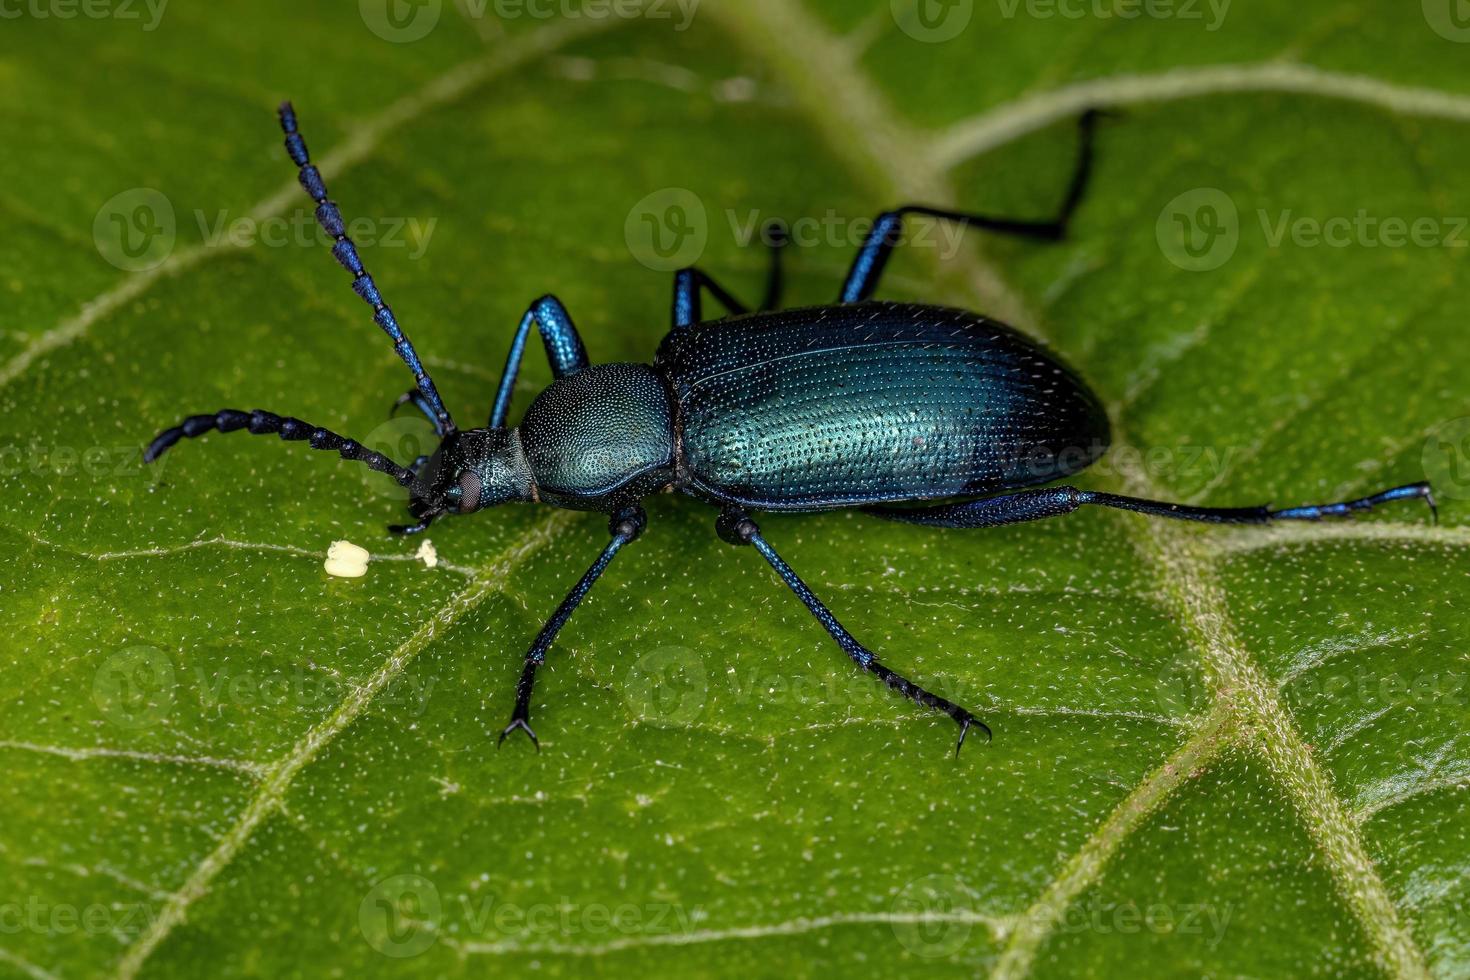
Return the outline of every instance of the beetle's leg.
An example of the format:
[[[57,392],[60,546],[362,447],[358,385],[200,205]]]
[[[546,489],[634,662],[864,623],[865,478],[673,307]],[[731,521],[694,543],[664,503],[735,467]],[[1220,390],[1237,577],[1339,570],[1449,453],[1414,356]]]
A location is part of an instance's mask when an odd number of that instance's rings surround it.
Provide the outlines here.
[[[286,136],[285,145],[291,159],[299,168],[299,181],[315,203],[315,216],[322,229],[334,239],[332,254],[354,278],[352,284],[354,291],[373,308],[373,320],[393,341],[397,353],[413,373],[419,391],[432,413],[436,428],[439,432],[452,431],[455,425],[431,378],[422,364],[413,345],[382,298],[372,277],[366,272],[355,245],[346,232],[346,226],[337,205],[330,200],[322,177],[316,166],[311,163],[307,147],[298,129],[296,116],[290,102],[283,102],[279,108],[280,125]]]
[[[672,329],[679,330],[703,321],[703,314],[701,290],[706,290],[732,314],[737,315],[749,312],[748,308],[703,271],[695,267],[688,267],[675,272],[672,311]]]
[[[1234,508],[1193,506],[1131,497],[1064,486],[1025,491],[966,502],[911,509],[891,507],[865,507],[864,511],[887,519],[922,525],[956,528],[980,528],[1025,522],[1069,513],[1084,505],[1104,506],[1168,518],[1220,524],[1265,524],[1283,520],[1319,520],[1330,517],[1345,517],[1395,500],[1423,498],[1437,518],[1435,501],[1429,483],[1422,482],[1395,487],[1349,501],[1274,509],[1264,506]]]
[[[646,527],[646,514],[640,506],[632,505],[612,514],[609,524],[612,539],[592,565],[566,596],[538,634],[525,656],[523,671],[517,685],[515,705],[510,722],[501,733],[497,745],[502,743],[515,730],[523,730],[539,750],[539,741],[529,725],[529,708],[536,672],[557,635],[585,596],[624,545],[636,539]]]
[[[706,290],[732,314],[748,313],[748,308],[707,274],[695,267],[688,267],[675,272],[672,309],[672,328],[679,329],[699,323],[703,320],[701,289]],[[765,293],[759,308],[764,310],[775,309],[780,301],[784,284],[781,253],[789,241],[789,235],[783,222],[772,222],[765,226],[765,237],[770,249],[770,262]]]
[[[489,423],[493,429],[505,426],[513,391],[532,326],[538,328],[554,378],[562,378],[578,372],[588,366],[588,357],[579,335],[565,307],[554,295],[545,295],[533,303],[522,317],[512,342],[499,385]]]
[[[390,417],[396,414],[397,410],[405,404],[411,404],[423,414],[434,428],[436,435],[442,437],[446,434],[441,427],[438,419],[432,408],[417,389],[410,389],[395,400],[390,412]]]
[[[1099,114],[1097,110],[1088,110],[1079,119],[1079,147],[1072,177],[1065,197],[1055,216],[1048,220],[1019,220],[968,213],[922,205],[906,205],[879,215],[850,267],[840,295],[840,301],[846,303],[858,302],[869,298],[876,288],[894,247],[900,242],[905,215],[922,215],[937,219],[953,221],[981,229],[1049,241],[1063,238],[1070,219],[1084,193],[1092,171],[1095,125]]]
[[[955,749],[957,755],[970,728],[975,727],[990,740],[992,731],[969,711],[924,689],[888,668],[852,636],[803,581],[763,538],[758,527],[742,509],[727,506],[721,513],[716,527],[722,539],[735,545],[753,545],[844,651],[859,667],[879,678],[882,682],[920,705],[944,712],[960,726],[960,735]]]

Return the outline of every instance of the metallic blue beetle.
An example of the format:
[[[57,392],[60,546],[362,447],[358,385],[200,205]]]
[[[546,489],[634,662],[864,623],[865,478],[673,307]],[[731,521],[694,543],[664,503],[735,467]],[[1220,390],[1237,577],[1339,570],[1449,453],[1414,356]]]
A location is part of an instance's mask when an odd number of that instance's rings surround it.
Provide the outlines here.
[[[1401,486],[1353,501],[1282,509],[1192,507],[1061,486],[1022,490],[1079,472],[1106,450],[1110,433],[1105,410],[1079,377],[1039,345],[998,322],[964,310],[870,300],[908,214],[916,214],[1039,239],[1060,239],[1090,176],[1096,112],[1082,116],[1076,172],[1055,219],[1023,222],[912,205],[880,215],[851,267],[836,305],[776,311],[781,290],[780,233],[774,229],[771,271],[761,312],[750,312],[705,273],[691,267],[675,274],[672,327],[651,364],[591,364],[566,309],[551,295],[534,302],[516,331],[487,428],[458,430],[410,342],[361,262],[286,103],[279,108],[286,148],[352,283],[415,376],[417,386],[398,400],[423,410],[442,440],[436,452],[407,467],[323,428],[263,411],[226,410],[191,417],[157,435],[144,455],[151,462],[182,438],[238,430],[299,440],[391,475],[409,491],[413,525],[389,527],[394,533],[419,533],[437,518],[518,500],[610,514],[610,542],[552,615],[527,652],[511,720],[499,739],[521,729],[536,743],[528,716],[535,675],[557,633],[620,549],[640,535],[647,521],[639,500],[656,492],[675,489],[719,506],[718,534],[733,545],[753,545],[856,664],[920,705],[944,712],[961,727],[956,753],[971,727],[991,733],[972,713],[890,670],[852,636],[762,536],[751,511],[818,511],[854,507],[890,520],[950,528],[989,527],[1061,515],[1089,503],[1185,520],[1248,524],[1342,516],[1392,500],[1419,496],[1435,506],[1427,482]],[[518,427],[506,427],[512,389],[533,327],[542,340],[556,380],[534,400]],[[706,291],[732,314],[707,322],[700,307]]]

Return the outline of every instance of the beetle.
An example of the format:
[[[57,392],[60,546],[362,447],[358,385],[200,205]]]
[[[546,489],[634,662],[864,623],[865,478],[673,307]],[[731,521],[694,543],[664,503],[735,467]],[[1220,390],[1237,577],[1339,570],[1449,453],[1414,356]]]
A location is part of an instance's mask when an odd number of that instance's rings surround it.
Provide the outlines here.
[[[183,438],[239,430],[307,443],[391,476],[409,492],[410,525],[389,525],[394,534],[418,534],[444,514],[466,514],[514,501],[609,514],[610,541],[544,624],[525,655],[510,721],[498,740],[521,730],[540,748],[528,719],[536,674],[556,636],[616,555],[646,529],[642,499],[656,492],[675,490],[719,507],[716,531],[727,543],[754,548],[857,666],[914,702],[947,715],[960,726],[956,755],[971,728],[992,733],[973,713],[891,670],[853,636],[763,536],[752,512],[810,512],[849,508],[890,520],[942,528],[982,528],[1049,518],[1092,504],[1188,521],[1242,525],[1345,516],[1397,499],[1422,498],[1436,510],[1428,482],[1411,483],[1345,502],[1284,508],[1192,506],[1048,484],[1083,470],[1106,451],[1111,431],[1103,404],[1076,372],[1034,340],[993,319],[961,309],[871,299],[908,217],[916,215],[1039,240],[1062,239],[1089,181],[1098,111],[1082,114],[1074,170],[1064,201],[1050,220],[1015,220],[912,204],[879,214],[850,267],[835,305],[780,310],[782,235],[774,234],[765,301],[753,313],[704,271],[690,266],[675,273],[671,325],[651,364],[591,364],[568,312],[552,294],[536,300],[518,322],[487,426],[460,431],[358,252],[299,131],[290,102],[278,109],[287,149],[335,256],[414,376],[415,386],[397,400],[423,411],[441,440],[435,452],[405,467],[351,439],[293,417],[232,409],[191,416],[155,436],[143,457],[150,463]],[[507,425],[513,387],[533,328],[540,336],[554,376],[514,428]],[[725,317],[706,320],[701,305],[706,292],[728,310]]]

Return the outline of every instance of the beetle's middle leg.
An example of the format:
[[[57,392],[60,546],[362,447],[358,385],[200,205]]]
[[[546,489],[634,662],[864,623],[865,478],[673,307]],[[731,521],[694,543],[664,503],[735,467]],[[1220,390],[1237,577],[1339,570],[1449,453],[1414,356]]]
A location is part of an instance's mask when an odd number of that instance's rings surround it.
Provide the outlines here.
[[[941,711],[953,719],[961,728],[955,752],[957,756],[970,728],[974,727],[983,733],[988,741],[991,737],[991,730],[967,710],[926,690],[882,664],[875,655],[856,640],[790,567],[763,538],[758,527],[746,512],[736,507],[726,507],[721,513],[717,522],[717,529],[722,539],[735,545],[753,545],[844,651],[858,666],[919,705]]]
[[[587,571],[566,596],[538,634],[525,656],[523,670],[516,689],[516,700],[511,720],[501,733],[497,744],[502,744],[507,737],[516,730],[524,731],[539,751],[539,742],[529,723],[529,707],[537,670],[557,635],[580,603],[623,546],[639,537],[646,526],[646,515],[641,507],[634,505],[615,512],[610,518],[609,529],[613,538]]]
[[[686,267],[675,272],[672,309],[672,327],[677,330],[703,321],[701,289],[707,291],[732,314],[748,313],[748,308],[707,274],[695,267]],[[770,259],[765,293],[759,308],[763,310],[774,309],[779,306],[784,286],[781,252],[789,242],[789,234],[784,223],[773,220],[764,226],[764,237],[769,247]]]
[[[868,299],[877,287],[892,252],[901,239],[904,218],[909,215],[922,215],[987,230],[1047,241],[1059,240],[1065,235],[1069,221],[1081,200],[1091,176],[1096,122],[1100,114],[1097,110],[1088,110],[1079,118],[1079,146],[1073,173],[1066,195],[1054,216],[1046,220],[1022,220],[997,217],[913,204],[880,214],[856,255],[842,287],[840,302],[851,303]]]

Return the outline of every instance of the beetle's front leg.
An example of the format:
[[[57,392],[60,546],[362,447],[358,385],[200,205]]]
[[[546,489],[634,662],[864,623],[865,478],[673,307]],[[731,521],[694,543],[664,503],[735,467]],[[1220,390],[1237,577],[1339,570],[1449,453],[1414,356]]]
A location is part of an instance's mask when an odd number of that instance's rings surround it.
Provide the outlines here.
[[[516,689],[516,701],[510,722],[501,733],[497,744],[503,743],[507,736],[517,730],[524,731],[539,751],[539,742],[529,723],[529,708],[537,671],[560,630],[621,548],[641,535],[646,525],[646,513],[636,504],[620,509],[611,516],[609,526],[612,539],[592,565],[567,595],[541,630],[525,655],[524,667]]]
[[[515,333],[498,388],[489,423],[492,428],[505,426],[511,399],[530,332],[533,326],[539,331],[554,378],[562,378],[578,372],[588,365],[588,357],[579,335],[567,310],[555,296],[547,295],[535,301],[523,316]]]
[[[723,540],[735,545],[753,545],[844,651],[859,667],[877,677],[884,683],[916,703],[945,713],[961,727],[955,751],[957,755],[971,726],[983,732],[988,741],[991,737],[991,730],[967,710],[926,690],[884,665],[852,636],[800,578],[762,537],[758,527],[744,510],[736,507],[727,507],[722,510],[717,523],[717,530]]]

